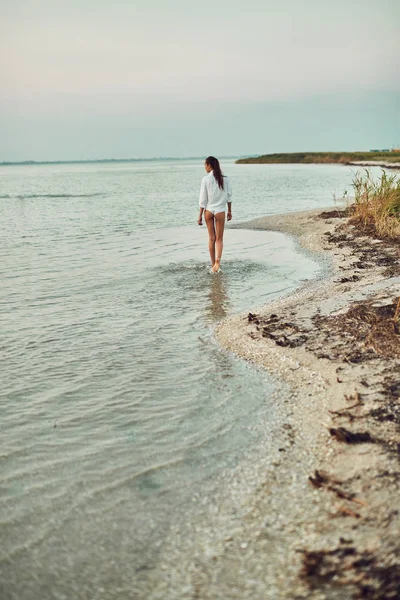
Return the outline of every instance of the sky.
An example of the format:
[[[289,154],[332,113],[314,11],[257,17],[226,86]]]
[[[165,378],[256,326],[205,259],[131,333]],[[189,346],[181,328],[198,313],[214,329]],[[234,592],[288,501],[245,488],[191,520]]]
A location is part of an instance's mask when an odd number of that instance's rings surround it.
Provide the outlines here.
[[[381,0],[372,4],[361,0],[246,0],[217,0],[210,2],[171,0],[0,0],[0,161],[93,159],[100,158],[138,158],[162,156],[239,156],[275,152],[341,150],[400,147],[400,0]]]

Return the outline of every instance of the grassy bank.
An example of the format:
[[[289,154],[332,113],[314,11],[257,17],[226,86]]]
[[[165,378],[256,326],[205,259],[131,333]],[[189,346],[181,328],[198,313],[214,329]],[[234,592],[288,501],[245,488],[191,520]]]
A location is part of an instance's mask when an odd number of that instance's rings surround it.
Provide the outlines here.
[[[345,164],[362,161],[373,161],[378,163],[383,162],[400,162],[400,152],[308,152],[301,153],[282,153],[262,155],[257,157],[243,158],[236,161],[237,164],[249,164],[253,163],[260,164],[286,164],[290,163],[305,164],[323,164],[338,163]]]
[[[353,214],[349,222],[361,225],[364,229],[368,229],[372,227],[379,236],[394,239],[399,239],[400,233],[400,179],[395,175],[388,175],[384,170],[380,178],[374,179],[366,168],[364,172],[360,172],[355,175],[353,181],[352,186],[354,190],[354,205],[352,206]]]

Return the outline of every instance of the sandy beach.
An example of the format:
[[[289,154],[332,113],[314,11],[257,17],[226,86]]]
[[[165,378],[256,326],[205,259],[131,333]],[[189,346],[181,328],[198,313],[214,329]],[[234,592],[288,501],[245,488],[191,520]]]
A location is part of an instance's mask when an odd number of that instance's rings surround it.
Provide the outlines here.
[[[262,423],[265,431],[257,456],[244,457],[238,468],[221,479],[219,498],[193,497],[193,510],[178,524],[172,524],[155,573],[150,599],[245,599],[400,598],[400,403],[400,335],[394,318],[400,287],[400,245],[362,234],[347,222],[346,211],[334,209],[265,217],[243,225],[250,228],[279,231],[295,236],[303,250],[318,254],[326,264],[326,277],[306,284],[295,293],[251,312],[225,319],[215,330],[216,341],[226,350],[270,372],[284,384],[276,398],[278,417],[274,424]]]

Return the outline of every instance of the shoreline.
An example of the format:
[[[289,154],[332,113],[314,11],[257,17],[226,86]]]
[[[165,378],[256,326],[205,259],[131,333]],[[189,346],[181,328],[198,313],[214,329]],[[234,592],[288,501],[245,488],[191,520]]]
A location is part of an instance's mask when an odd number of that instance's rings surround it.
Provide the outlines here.
[[[238,159],[235,164],[325,164],[338,164],[350,166],[372,167],[374,166],[384,168],[400,169],[400,150],[392,150],[380,151],[358,152],[313,152],[277,153],[261,155]]]
[[[206,498],[185,523],[174,526],[161,554],[159,569],[167,575],[161,582],[157,576],[148,598],[248,599],[335,598],[395,598],[400,591],[400,515],[397,509],[400,477],[400,416],[398,378],[400,355],[392,356],[381,340],[362,335],[352,341],[349,331],[349,306],[371,311],[359,321],[362,328],[369,314],[386,314],[400,290],[399,246],[361,235],[346,225],[347,219],[340,209],[317,210],[264,217],[238,227],[279,231],[295,236],[304,250],[324,255],[331,262],[331,270],[325,279],[312,282],[286,297],[278,299],[249,315],[239,314],[222,321],[215,330],[216,341],[226,350],[271,372],[276,378],[289,384],[287,392],[276,400],[282,413],[281,420],[272,432],[265,423],[266,436],[255,459],[245,460],[223,484],[216,504]]]
[[[400,163],[379,162],[367,161],[361,161],[357,162],[351,162],[346,164],[353,166],[368,167],[379,167],[383,169],[390,169],[399,170],[400,168]]]

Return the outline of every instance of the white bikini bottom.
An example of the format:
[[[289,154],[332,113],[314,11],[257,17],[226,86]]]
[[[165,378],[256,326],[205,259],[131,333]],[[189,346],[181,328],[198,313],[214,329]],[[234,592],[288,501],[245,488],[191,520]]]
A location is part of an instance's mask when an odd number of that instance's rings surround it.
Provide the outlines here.
[[[226,208],[226,204],[225,204],[218,207],[208,208],[204,209],[210,212],[215,216],[216,214],[224,212],[225,214]]]

